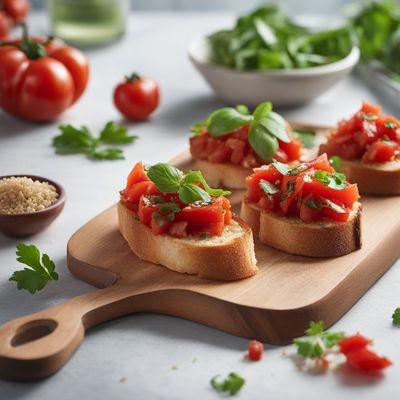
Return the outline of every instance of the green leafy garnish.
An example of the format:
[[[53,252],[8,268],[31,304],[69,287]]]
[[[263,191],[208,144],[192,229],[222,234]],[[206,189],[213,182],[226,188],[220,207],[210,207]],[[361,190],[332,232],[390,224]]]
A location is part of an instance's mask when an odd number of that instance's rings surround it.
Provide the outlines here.
[[[241,70],[260,70],[304,68],[327,64],[342,59],[350,53],[354,43],[353,34],[347,25],[337,29],[316,31],[315,29],[309,29],[297,24],[291,19],[276,5],[267,5],[259,8],[250,14],[239,17],[233,29],[216,32],[207,37],[210,50],[210,61],[231,68]]]
[[[262,189],[265,194],[269,195],[273,195],[279,193],[279,189],[276,186],[265,180],[261,179],[259,183],[260,188]]]
[[[361,118],[365,121],[375,121],[379,119],[378,115],[371,113],[367,114],[363,112],[359,113],[361,114]]]
[[[316,133],[315,130],[295,129],[293,132],[293,138],[301,140],[303,148],[311,148],[315,146],[315,137]]]
[[[291,196],[294,191],[295,186],[295,182],[291,180],[292,181],[288,181],[287,185],[287,189],[286,193],[282,194],[280,198],[280,202],[283,202]]]
[[[399,307],[397,308],[396,308],[392,315],[392,319],[393,325],[400,326],[400,307]]]
[[[306,163],[302,164],[300,164],[296,167],[292,167],[286,164],[277,161],[273,161],[272,164],[275,168],[279,172],[283,175],[288,176],[297,175],[309,168],[308,167]]]
[[[328,171],[321,170],[317,170],[315,173],[314,178],[318,181],[322,183],[326,186],[332,189],[336,190],[340,190],[345,189],[347,185],[346,182],[346,177],[344,174],[336,172],[333,174],[326,172]]]
[[[225,380],[219,380],[219,375],[213,377],[210,382],[211,386],[218,392],[225,392],[232,396],[238,393],[239,391],[245,383],[245,380],[241,376],[234,372],[231,372]]]
[[[385,124],[385,128],[386,127],[390,129],[396,129],[397,127],[397,126],[394,122],[388,121],[390,122],[385,122],[384,126]]]
[[[324,331],[324,325],[323,321],[315,322],[311,321],[309,327],[305,332],[306,337],[298,338],[294,339],[293,343],[297,346],[297,353],[300,357],[304,358],[308,358],[315,359],[321,357],[325,353],[327,349],[334,347],[338,342],[345,338],[345,334],[342,332],[334,332]]]
[[[53,138],[53,145],[57,154],[86,154],[90,159],[105,160],[117,160],[124,159],[123,150],[111,147],[104,148],[104,145],[110,144],[115,145],[122,145],[130,143],[137,139],[137,136],[128,135],[128,129],[111,121],[107,123],[100,133],[98,139],[91,133],[87,127],[77,128],[71,125],[60,125],[59,128],[61,134]]]
[[[286,143],[290,143],[290,138],[287,132],[287,123],[284,118],[272,110],[272,104],[269,102],[263,102],[257,106],[252,115],[246,106],[240,105],[235,108],[231,107],[226,107],[215,111],[205,120],[197,123],[191,127],[191,131],[199,135],[205,128],[211,136],[220,137],[229,134],[246,125],[249,125],[249,130],[248,139],[251,146],[258,156],[265,161],[271,161],[279,146],[278,139]]]
[[[208,185],[200,171],[190,171],[185,175],[177,168],[171,165],[163,163],[160,163],[150,167],[147,173],[150,180],[154,182],[158,190],[159,190],[163,193],[178,193],[180,200],[185,203],[189,204],[197,202],[208,203],[212,201],[211,196],[217,197],[230,195],[231,192],[220,189],[213,189]],[[197,185],[195,184],[201,184],[204,188],[204,189]]]
[[[331,157],[330,156],[329,161],[330,165],[334,168],[336,172],[341,172],[342,170],[342,160],[340,156],[335,155]]]
[[[15,271],[9,280],[17,282],[17,287],[19,290],[23,289],[28,291],[33,294],[37,291],[39,291],[43,289],[49,281],[54,281],[58,280],[58,275],[55,271],[55,264],[49,257],[47,254],[41,254],[37,247],[33,245],[27,245],[23,243],[19,243],[16,247],[17,261],[28,266],[28,268],[24,268],[23,270]]]

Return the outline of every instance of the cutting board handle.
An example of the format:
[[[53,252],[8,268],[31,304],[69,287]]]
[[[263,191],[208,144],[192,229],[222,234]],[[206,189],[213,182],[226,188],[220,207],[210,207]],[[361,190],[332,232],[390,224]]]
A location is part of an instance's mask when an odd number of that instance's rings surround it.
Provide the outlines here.
[[[107,320],[136,311],[131,301],[136,295],[132,290],[132,286],[128,287],[119,282],[108,288],[101,289],[72,299],[66,302],[36,313],[13,320],[0,327],[0,378],[17,381],[28,381],[40,379],[48,376],[60,369],[68,360],[80,344],[87,328]]]

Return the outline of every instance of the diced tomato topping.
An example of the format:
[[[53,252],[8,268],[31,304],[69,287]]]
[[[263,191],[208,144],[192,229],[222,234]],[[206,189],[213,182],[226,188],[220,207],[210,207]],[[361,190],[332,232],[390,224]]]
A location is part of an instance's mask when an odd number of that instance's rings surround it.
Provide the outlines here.
[[[296,216],[306,222],[312,222],[327,219],[343,222],[347,221],[354,203],[358,200],[359,196],[357,185],[346,182],[342,174],[336,174],[325,153],[316,159],[291,167],[287,165],[281,167],[277,164],[272,164],[254,169],[253,174],[246,178],[247,191],[246,196],[246,201],[257,204],[261,208],[273,211],[283,215]],[[288,172],[282,170],[288,168]]]
[[[262,343],[256,340],[252,340],[249,342],[248,351],[248,359],[252,361],[257,361],[261,360],[264,351],[264,347]]]
[[[360,159],[364,162],[369,162],[384,163],[393,160],[399,156],[400,152],[400,121],[394,117],[381,114],[381,107],[379,106],[364,102],[359,112],[349,119],[339,122],[338,126],[331,134],[326,145],[326,150],[329,155],[337,155],[347,160]]]
[[[230,163],[242,166],[246,168],[252,168],[261,166],[263,162],[250,146],[248,140],[248,135],[249,125],[244,125],[239,129],[221,137],[213,137],[206,131],[201,132],[200,134],[190,139],[190,148],[193,158],[207,160],[213,163]],[[279,141],[279,147],[274,156],[275,159],[282,162],[290,162],[299,160],[301,153],[301,141],[291,137],[289,144]]]
[[[358,333],[357,334],[346,338],[341,340],[338,344],[342,353],[346,355],[355,350],[358,350],[372,344],[372,340],[369,339],[365,337]]]
[[[190,234],[196,235],[201,234],[213,236],[220,236],[224,230],[224,226],[231,223],[232,216],[231,205],[228,199],[224,197],[212,198],[212,203],[203,203],[185,204],[180,201],[178,193],[168,193],[164,194],[159,191],[154,183],[150,181],[143,167],[142,163],[137,163],[129,175],[127,186],[121,193],[121,202],[134,213],[141,223],[150,226],[153,232],[157,235],[167,233],[175,237],[185,237]]]

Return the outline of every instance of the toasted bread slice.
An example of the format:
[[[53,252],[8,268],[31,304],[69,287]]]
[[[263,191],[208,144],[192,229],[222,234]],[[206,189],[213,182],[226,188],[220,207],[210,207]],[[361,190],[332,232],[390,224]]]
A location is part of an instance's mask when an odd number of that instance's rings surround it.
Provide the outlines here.
[[[400,195],[400,159],[384,163],[366,163],[359,160],[353,160],[351,161],[342,159],[342,171],[346,176],[347,180],[351,183],[357,183],[360,194],[381,195]],[[325,146],[321,145],[319,149],[319,154],[325,153]]]
[[[248,223],[259,237],[260,241],[268,245],[283,251],[293,254],[315,257],[335,257],[344,255],[361,248],[361,204],[358,202],[354,203],[353,208],[347,222],[325,221],[306,223],[299,218],[295,217],[285,217],[269,211],[259,208],[255,203],[248,203],[245,198],[242,203],[241,212],[241,218]]]
[[[226,226],[222,236],[203,239],[196,236],[189,236],[185,238],[176,238],[169,235],[155,235],[149,227],[134,219],[131,211],[119,202],[118,207],[119,229],[133,252],[141,259],[163,265],[176,272],[197,275],[202,278],[230,281],[246,278],[256,274],[257,270],[252,231],[248,225],[235,217],[229,226]]]
[[[232,189],[246,189],[245,178],[252,174],[252,169],[243,167],[244,166],[227,163],[212,163],[206,160],[201,160],[195,159],[194,164],[195,168],[200,170],[210,186],[217,187],[224,187]]]

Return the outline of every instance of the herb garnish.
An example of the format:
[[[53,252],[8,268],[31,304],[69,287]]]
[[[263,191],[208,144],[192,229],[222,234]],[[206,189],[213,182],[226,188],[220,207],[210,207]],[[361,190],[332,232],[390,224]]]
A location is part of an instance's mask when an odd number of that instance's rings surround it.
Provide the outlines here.
[[[388,121],[390,122],[385,122],[384,126],[385,124],[385,128],[386,127],[390,129],[396,129],[397,127],[397,126],[394,122]]]
[[[185,176],[178,168],[168,164],[160,163],[150,167],[147,174],[149,179],[154,182],[158,190],[159,190],[163,193],[178,193],[180,200],[184,203],[190,204],[199,201],[206,203],[210,203],[212,201],[211,196],[217,197],[230,195],[231,192],[220,189],[213,189],[208,185],[200,171],[188,171]],[[203,186],[202,189],[199,184]]]
[[[342,160],[340,156],[335,155],[331,157],[330,156],[329,161],[330,165],[334,168],[336,172],[341,172],[342,170]]]
[[[228,134],[246,125],[250,125],[249,128],[248,138],[250,145],[260,158],[266,161],[271,161],[275,153],[279,146],[278,139],[286,143],[290,143],[290,138],[287,132],[287,123],[284,118],[272,110],[272,104],[269,102],[263,102],[256,107],[253,114],[249,114],[249,110],[246,106],[240,105],[235,108],[231,107],[226,107],[215,111],[204,121],[199,122],[192,126],[191,131],[198,135],[205,128],[211,136],[220,137]]]
[[[280,202],[283,202],[291,196],[294,191],[295,183],[295,182],[291,180],[292,181],[288,181],[287,186],[287,192],[281,195],[280,200]]]
[[[301,338],[296,338],[293,342],[297,347],[297,353],[300,357],[304,358],[308,358],[315,359],[323,356],[326,351],[334,346],[341,340],[345,338],[345,334],[342,332],[334,332],[324,331],[324,325],[323,321],[315,322],[311,321],[309,327],[305,332],[306,336]]]
[[[265,194],[269,195],[273,195],[279,193],[279,189],[276,186],[265,180],[261,179],[259,183],[260,188],[262,189]]]
[[[365,121],[374,121],[378,120],[378,115],[371,113],[367,114],[363,112],[359,113],[361,114],[361,118]]]
[[[393,325],[400,326],[400,307],[399,307],[397,308],[396,308],[392,315],[392,319]]]
[[[53,138],[53,145],[57,154],[86,154],[90,159],[105,160],[117,160],[124,159],[123,150],[117,148],[109,147],[104,149],[103,146],[108,144],[117,145],[121,145],[131,143],[137,139],[137,136],[132,136],[127,134],[128,129],[115,123],[110,120],[105,126],[100,133],[98,139],[91,133],[87,127],[76,128],[71,125],[60,125],[59,130],[63,133]]]
[[[327,206],[329,208],[333,211],[339,214],[343,214],[346,212],[342,207],[331,201],[327,199],[324,199],[320,201],[318,200],[308,199],[304,201],[305,205],[311,208],[317,209],[321,209],[323,206]]]
[[[231,372],[226,379],[222,381],[218,379],[219,375],[213,377],[210,382],[211,386],[218,392],[225,392],[232,396],[238,393],[239,391],[245,383],[245,380],[241,376],[234,372]]]
[[[346,188],[346,177],[344,174],[336,172],[332,174],[326,171],[322,170],[316,170],[314,177],[316,180],[322,183],[326,186],[332,189],[337,190],[341,190]]]
[[[58,275],[55,271],[55,264],[49,257],[47,254],[41,254],[37,247],[33,245],[27,245],[23,243],[18,243],[16,249],[17,261],[28,266],[28,268],[24,268],[23,270],[15,271],[9,280],[17,282],[17,287],[19,290],[23,289],[28,291],[33,294],[37,291],[39,291],[43,289],[49,281],[54,281],[58,280]]]
[[[286,164],[277,161],[273,161],[272,164],[278,172],[279,172],[283,175],[288,176],[297,175],[304,171],[308,169],[309,167],[306,162],[295,167],[292,167]]]
[[[293,138],[301,140],[303,148],[311,148],[315,146],[315,138],[316,134],[315,130],[307,129],[309,130],[303,129],[297,129],[293,130]]]

